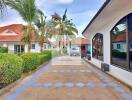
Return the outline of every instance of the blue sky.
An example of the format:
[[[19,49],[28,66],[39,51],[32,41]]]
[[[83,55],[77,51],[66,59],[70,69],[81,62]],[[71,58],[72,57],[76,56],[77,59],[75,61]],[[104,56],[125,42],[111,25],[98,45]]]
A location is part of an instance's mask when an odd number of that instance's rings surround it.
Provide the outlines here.
[[[79,33],[81,33],[93,17],[102,5],[103,4],[105,0],[36,0],[37,5],[40,9],[44,11],[45,15],[49,18],[47,19],[51,19],[51,15],[55,13],[53,12],[56,12],[61,15],[63,15],[63,14],[66,8],[67,10],[68,8],[68,14],[67,14],[69,19],[73,19],[73,22],[76,26],[79,31]],[[4,16],[0,17],[0,26],[12,24],[19,23],[25,24],[25,23],[16,11],[13,10],[8,8],[7,12],[5,12]]]

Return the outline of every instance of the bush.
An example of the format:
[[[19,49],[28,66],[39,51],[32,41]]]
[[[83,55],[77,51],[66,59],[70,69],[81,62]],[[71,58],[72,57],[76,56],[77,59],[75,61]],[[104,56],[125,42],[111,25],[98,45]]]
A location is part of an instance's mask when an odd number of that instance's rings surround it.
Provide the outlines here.
[[[117,50],[112,50],[112,56],[115,57],[122,58],[122,59],[126,58],[126,53],[125,52],[121,52]]]
[[[60,55],[60,50],[46,50],[41,53],[43,54],[48,54],[49,59],[51,59],[53,55],[53,57],[55,57]]]
[[[28,72],[33,70],[37,68],[38,66],[51,59],[51,52],[47,51],[49,52],[45,51],[47,52],[43,53],[45,52],[41,53],[26,53],[21,55],[20,58],[21,56],[24,62],[23,66],[24,64],[24,72]]]
[[[4,47],[0,47],[0,53],[8,53],[8,48]]]
[[[46,55],[47,60],[50,60],[52,57],[52,51],[50,50],[45,50],[40,54],[45,55]]]
[[[24,62],[23,61],[24,69],[23,71],[25,72],[28,72],[33,70],[37,68],[37,66],[39,66],[41,62],[40,59],[40,57],[38,53],[24,53],[26,54],[22,54],[21,56]]]
[[[22,63],[23,65],[23,60],[19,57],[13,54],[9,54],[3,53],[4,54],[0,54],[0,84],[5,84],[6,85],[15,81],[20,78],[23,70]]]
[[[51,57],[47,54],[41,54],[39,55],[41,64],[45,62],[50,60]]]
[[[52,50],[45,50],[41,53],[44,54],[49,54],[47,55],[52,56]]]

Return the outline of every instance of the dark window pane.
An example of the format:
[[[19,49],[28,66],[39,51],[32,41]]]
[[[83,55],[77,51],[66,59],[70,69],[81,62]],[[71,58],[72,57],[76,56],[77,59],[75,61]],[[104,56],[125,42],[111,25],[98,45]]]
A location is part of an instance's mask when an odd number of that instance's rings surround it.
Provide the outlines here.
[[[24,45],[14,45],[14,53],[21,53],[25,51]]]
[[[93,37],[92,42],[92,54],[93,58],[100,59],[98,60],[103,60],[103,35],[98,33]]]
[[[17,45],[14,45],[14,53],[17,53]]]
[[[21,45],[21,53],[24,52],[25,48],[24,49],[24,45]]]
[[[117,44],[117,49],[121,49],[121,44]]]
[[[127,54],[127,46],[126,35],[127,35],[126,33],[127,31],[126,18],[123,19],[115,26],[111,32],[111,34],[112,38],[111,36],[112,41],[111,39],[112,43],[112,57],[111,61],[112,59],[112,64],[114,64],[126,69],[128,69]]]
[[[32,44],[32,49],[35,49],[35,44]]]
[[[128,17],[128,24],[129,38],[129,55],[130,59],[129,57],[130,61],[130,69],[132,69],[132,14],[129,14]]]

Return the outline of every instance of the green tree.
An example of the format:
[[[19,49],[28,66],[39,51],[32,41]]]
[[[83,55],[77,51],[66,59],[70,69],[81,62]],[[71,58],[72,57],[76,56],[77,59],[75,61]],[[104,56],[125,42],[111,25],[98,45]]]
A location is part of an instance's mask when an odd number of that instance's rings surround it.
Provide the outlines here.
[[[24,35],[22,41],[24,41],[27,45],[28,43],[28,51],[29,53],[31,49],[32,35],[34,29],[33,28],[33,22],[37,17],[38,10],[36,4],[35,5],[35,0],[6,0],[6,4],[12,8],[12,9],[16,10],[23,19],[26,23],[27,21],[27,27],[24,28],[25,32],[24,30]]]
[[[58,15],[60,14],[54,13],[56,14],[52,15],[52,19],[56,29],[58,29],[57,33],[58,31],[58,35],[62,35],[63,36],[62,40],[63,42],[65,37],[66,38],[66,42],[70,37],[71,36],[77,36],[78,35],[78,31],[75,26],[71,21],[73,20],[71,18],[70,21],[67,17],[67,9],[66,9],[62,17],[60,16]]]
[[[53,35],[48,31],[48,27],[46,27],[46,15],[45,17],[42,11],[39,11],[39,14],[37,15],[39,15],[37,19],[35,20],[35,24],[38,30],[38,38],[41,49],[41,53],[43,50],[43,44],[46,42],[48,42],[48,38],[49,38]]]

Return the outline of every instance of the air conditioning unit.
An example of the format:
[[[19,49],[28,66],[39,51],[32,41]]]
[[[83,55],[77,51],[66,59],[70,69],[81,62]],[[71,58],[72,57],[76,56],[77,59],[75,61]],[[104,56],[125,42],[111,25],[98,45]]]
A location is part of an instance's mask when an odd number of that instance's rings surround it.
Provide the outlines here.
[[[104,71],[108,71],[109,73],[110,69],[109,65],[105,63],[101,63],[101,70]]]

